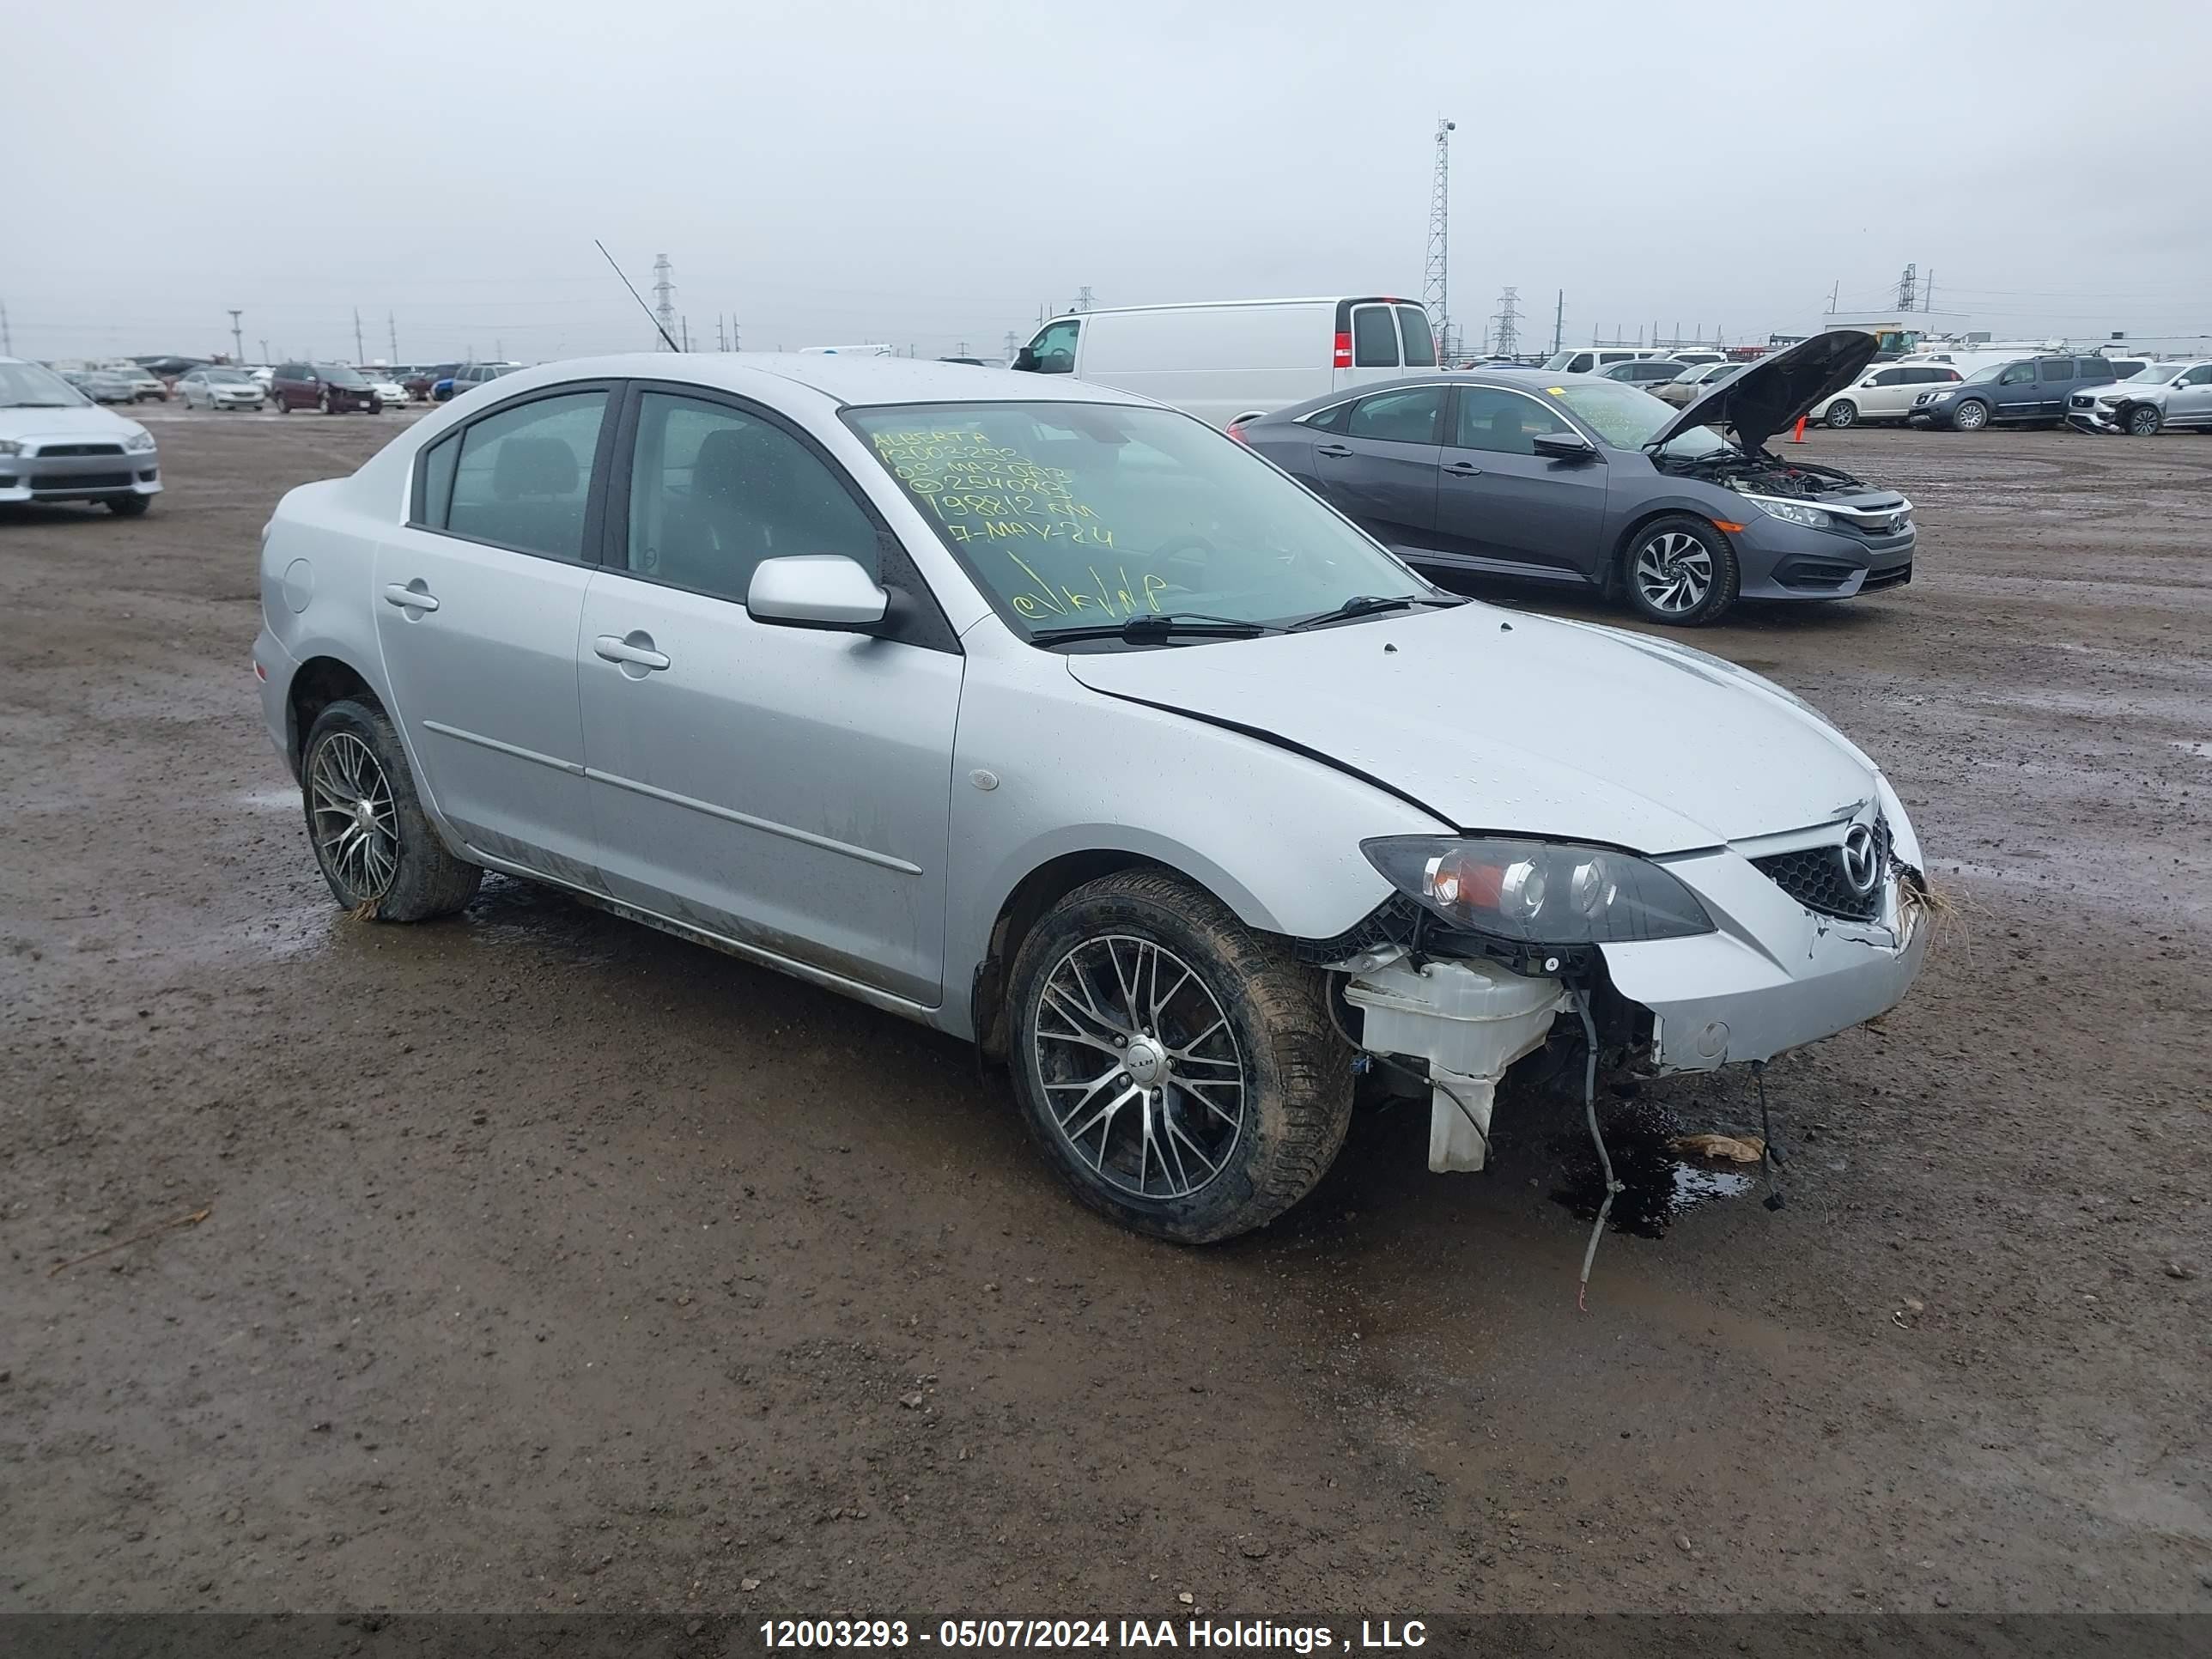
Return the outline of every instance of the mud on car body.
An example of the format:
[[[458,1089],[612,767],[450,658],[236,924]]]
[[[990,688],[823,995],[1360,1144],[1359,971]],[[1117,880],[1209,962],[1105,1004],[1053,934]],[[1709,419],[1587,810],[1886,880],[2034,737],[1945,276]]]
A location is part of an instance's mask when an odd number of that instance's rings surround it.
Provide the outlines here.
[[[1079,1199],[1129,1227],[1185,1243],[1227,1238],[1279,1215],[1318,1182],[1345,1137],[1362,1049],[1429,1099],[1435,1168],[1479,1167],[1498,1078],[1557,1035],[1663,1071],[1753,1062],[1865,1020],[1905,994],[1924,952],[1912,826],[1876,765],[1790,693],[1704,653],[1596,626],[1506,613],[1435,589],[1325,503],[1193,416],[1078,381],[927,362],[658,354],[537,367],[428,414],[351,476],[295,489],[267,527],[255,665],[270,738],[301,783],[307,836],[337,903],[377,922],[424,921],[467,905],[485,870],[522,878],[969,1040],[1003,1060],[1036,1145]],[[1692,741],[1655,745],[1620,710],[1662,707]]]

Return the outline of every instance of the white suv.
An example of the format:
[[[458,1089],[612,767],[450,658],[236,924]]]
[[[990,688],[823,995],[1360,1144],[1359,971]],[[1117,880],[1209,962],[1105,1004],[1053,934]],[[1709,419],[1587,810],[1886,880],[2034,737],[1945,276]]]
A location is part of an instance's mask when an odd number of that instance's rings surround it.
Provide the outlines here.
[[[1910,414],[1917,398],[1934,386],[1958,384],[1963,377],[1960,368],[1943,363],[1891,362],[1872,365],[1858,381],[1810,409],[1807,418],[1834,428],[1846,428],[1867,420],[1904,421]]]
[[[2067,402],[2067,424],[2080,430],[2148,437],[2167,426],[2180,429],[2212,429],[2212,361],[2149,362],[2130,378],[2071,394]]]

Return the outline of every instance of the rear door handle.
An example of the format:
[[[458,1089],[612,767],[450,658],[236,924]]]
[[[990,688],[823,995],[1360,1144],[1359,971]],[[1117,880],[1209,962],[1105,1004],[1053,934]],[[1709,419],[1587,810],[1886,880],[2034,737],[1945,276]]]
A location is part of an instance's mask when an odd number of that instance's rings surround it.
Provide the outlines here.
[[[626,638],[608,635],[597,635],[594,643],[595,653],[602,659],[614,664],[634,665],[647,671],[663,671],[671,667],[671,658],[653,648],[651,637],[641,630],[635,630]]]
[[[440,607],[440,601],[429,593],[419,577],[409,584],[389,583],[385,586],[384,597],[386,602],[399,607],[425,611],[436,611]]]
[[[1331,459],[1348,458],[1354,453],[1348,447],[1334,444],[1317,446],[1315,453],[1321,457]]]
[[[1462,461],[1448,464],[1443,470],[1446,472],[1455,476],[1465,477],[1480,476],[1482,469],[1469,462]]]

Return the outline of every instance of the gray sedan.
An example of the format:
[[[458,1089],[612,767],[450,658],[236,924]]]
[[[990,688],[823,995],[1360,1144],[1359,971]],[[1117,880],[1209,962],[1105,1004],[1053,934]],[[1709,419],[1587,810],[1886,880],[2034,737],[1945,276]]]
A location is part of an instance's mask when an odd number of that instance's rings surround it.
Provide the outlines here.
[[[209,366],[191,370],[180,378],[178,387],[186,409],[206,408],[211,410],[234,409],[258,410],[264,407],[265,395],[262,385],[242,369],[222,366]]]
[[[1132,1228],[1194,1243],[1262,1224],[1312,1188],[1346,1134],[1359,1050],[1384,1057],[1429,1110],[1431,1169],[1480,1169],[1504,1071],[1550,1042],[1680,1071],[1757,1061],[1871,1018],[1905,994],[1927,949],[1917,841],[1877,766],[1798,700],[1753,676],[1665,642],[1493,609],[1435,590],[1340,515],[1194,416],[1072,379],[885,358],[660,354],[550,364],[502,378],[417,420],[352,476],[301,484],[277,505],[263,540],[256,666],[270,737],[301,786],[306,836],[336,902],[362,921],[420,922],[465,908],[486,870],[519,877],[975,1042],[1005,1064],[1036,1144],[1080,1199]],[[1657,744],[1625,711],[1656,706],[1699,741]]]
[[[1319,398],[1236,424],[1231,432],[1324,497],[1418,568],[1530,579],[1622,598],[1647,620],[1680,625],[1716,622],[1738,598],[1834,600],[1902,584],[1911,580],[1917,538],[1906,498],[1829,468],[1776,457],[1765,441],[1860,372],[1876,348],[1871,335],[1837,330],[1713,381],[1679,411],[1644,391],[1591,376],[1506,369],[1428,375]]]

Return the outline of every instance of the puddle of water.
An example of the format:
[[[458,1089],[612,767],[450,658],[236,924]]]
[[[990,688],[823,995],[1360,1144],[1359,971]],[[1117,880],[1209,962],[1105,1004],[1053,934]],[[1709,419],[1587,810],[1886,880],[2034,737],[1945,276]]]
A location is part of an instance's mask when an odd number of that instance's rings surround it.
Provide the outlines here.
[[[1754,1188],[1753,1175],[1685,1164],[1668,1143],[1684,1131],[1679,1120],[1667,1108],[1647,1101],[1615,1101],[1600,1107],[1600,1121],[1616,1179],[1623,1184],[1607,1218],[1611,1230],[1653,1239],[1662,1237],[1678,1217],[1707,1202],[1744,1196]],[[1561,1183],[1549,1196],[1582,1220],[1595,1218],[1604,1198],[1603,1173],[1584,1127],[1554,1136],[1549,1148],[1560,1161]]]

